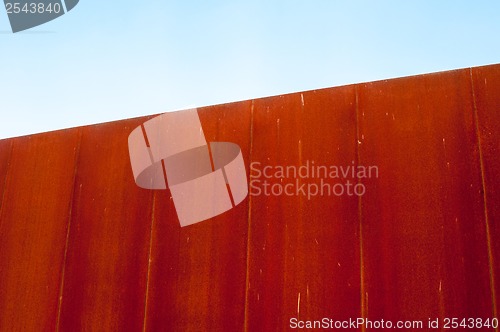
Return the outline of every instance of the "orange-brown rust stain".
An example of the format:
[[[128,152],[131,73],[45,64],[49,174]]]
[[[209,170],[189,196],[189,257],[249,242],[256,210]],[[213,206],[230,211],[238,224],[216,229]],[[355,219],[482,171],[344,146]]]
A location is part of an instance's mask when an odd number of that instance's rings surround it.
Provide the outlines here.
[[[170,192],[168,190],[155,192],[153,236],[146,322],[146,331],[242,331],[244,322],[246,276],[248,215],[248,198],[230,211],[203,222],[181,228],[171,199]],[[242,102],[198,109],[198,112],[207,142],[233,142],[241,147],[244,160],[248,164],[250,147],[250,122],[251,102]]]
[[[12,139],[12,154],[10,158],[8,176],[5,184],[0,221],[0,331],[54,331],[56,327],[57,308],[66,237],[74,178],[74,172],[79,135],[79,130],[74,129]],[[9,141],[3,141],[2,156]],[[2,172],[6,172],[5,163],[1,162]]]
[[[488,255],[487,251],[478,145],[475,133],[473,101],[468,69],[449,72],[363,84],[359,85],[360,139],[360,164],[379,166],[379,179],[367,181],[367,193],[362,198],[362,210],[367,316],[372,319],[420,319],[425,321],[431,317],[488,317],[492,306],[489,284]]]
[[[129,120],[83,128],[78,166],[74,187],[74,193],[60,314],[60,331],[83,331],[106,330],[110,331],[141,330],[143,326],[151,220],[152,191],[139,189],[135,184],[129,160],[127,140],[129,134],[134,128],[146,120],[144,119]]]

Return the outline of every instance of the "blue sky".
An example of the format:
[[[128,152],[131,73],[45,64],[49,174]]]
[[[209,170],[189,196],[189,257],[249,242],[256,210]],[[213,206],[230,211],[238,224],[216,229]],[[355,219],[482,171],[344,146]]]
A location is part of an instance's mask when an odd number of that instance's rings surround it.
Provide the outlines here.
[[[145,2],[80,0],[80,4],[67,14],[53,21],[25,32],[12,35],[5,10],[0,7],[0,138],[10,137],[181,109],[293,92],[500,62],[500,1],[368,1],[303,0],[249,1],[165,1],[153,0]]]

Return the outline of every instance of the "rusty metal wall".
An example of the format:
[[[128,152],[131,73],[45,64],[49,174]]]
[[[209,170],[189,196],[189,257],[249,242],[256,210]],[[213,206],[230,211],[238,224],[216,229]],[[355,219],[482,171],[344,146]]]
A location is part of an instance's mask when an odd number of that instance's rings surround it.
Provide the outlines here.
[[[496,317],[500,282],[500,193],[498,188],[500,171],[500,64],[482,67],[319,90],[201,108],[198,112],[208,141],[229,141],[240,145],[249,175],[252,161],[273,165],[299,165],[312,161],[319,165],[377,165],[380,177],[360,181],[367,187],[364,196],[279,196],[251,195],[235,208],[208,221],[180,228],[169,191],[151,191],[136,187],[130,166],[127,143],[128,134],[151,116],[0,141],[0,331],[76,331],[81,330],[146,331],[276,331],[288,329],[290,317],[311,320],[327,317],[340,320],[361,317],[390,320],[423,320],[448,317]]]

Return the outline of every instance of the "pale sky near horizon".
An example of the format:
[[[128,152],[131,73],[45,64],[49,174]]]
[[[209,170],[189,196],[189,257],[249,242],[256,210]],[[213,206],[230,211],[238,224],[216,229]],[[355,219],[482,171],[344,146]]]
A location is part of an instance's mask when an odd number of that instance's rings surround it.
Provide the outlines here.
[[[500,63],[500,1],[341,1],[330,0],[226,1],[189,1],[107,2],[91,0],[82,0],[71,12],[51,22],[24,32],[12,34],[5,9],[0,7],[0,138],[4,138],[169,111],[320,88],[496,63]]]

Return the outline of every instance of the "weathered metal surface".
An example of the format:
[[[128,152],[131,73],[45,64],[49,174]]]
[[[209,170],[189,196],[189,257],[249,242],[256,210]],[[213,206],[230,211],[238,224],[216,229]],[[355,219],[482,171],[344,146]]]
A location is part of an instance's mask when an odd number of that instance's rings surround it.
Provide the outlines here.
[[[310,199],[305,195],[269,195],[250,196],[249,271],[247,306],[247,325],[249,331],[286,329],[290,318],[317,319],[324,317],[343,319],[360,316],[360,277],[358,201],[356,197],[317,196]],[[289,95],[254,101],[252,161],[262,163],[255,167],[262,171],[264,167],[273,166],[298,167],[307,163],[319,165],[349,165],[356,160],[356,127],[354,87],[345,87]],[[314,177],[296,179],[292,176],[284,179],[269,179],[270,184],[287,185],[299,179],[299,186],[317,182]],[[262,175],[259,180],[266,180]]]
[[[492,316],[492,308],[484,208],[473,98],[469,70],[460,70],[443,74],[436,74],[358,85],[359,148],[360,162],[379,166],[380,178],[369,186],[367,193],[361,200],[362,242],[365,286],[363,292],[365,314],[372,319],[416,319],[426,321],[430,318],[460,317],[460,318]]]
[[[267,180],[271,186],[322,184],[318,176],[276,177],[256,176],[266,165],[271,172],[279,166],[377,167],[378,177],[348,179],[366,187],[364,196],[318,194],[309,197],[301,192],[260,194],[252,187],[248,197],[229,212],[181,229],[169,190],[157,191],[142,189],[134,183],[126,141],[131,131],[152,117],[133,119],[0,141],[0,330],[99,330],[232,331],[283,330],[289,328],[290,319],[312,320],[327,317],[339,320],[361,317],[390,320],[424,320],[448,317],[497,317],[500,266],[499,185],[500,65],[483,67],[326,89],[202,108],[198,112],[207,142],[233,142],[241,147],[250,186],[253,180]],[[347,180],[327,178],[330,185]]]
[[[30,331],[43,330],[50,331],[55,329],[58,313],[60,288],[64,263],[64,257],[73,189],[74,176],[77,154],[76,149],[79,138],[78,129],[58,132],[3,141],[1,155],[10,154],[7,167],[2,156],[1,168],[4,172],[0,178],[6,177],[2,198],[0,221],[0,331]]]
[[[233,209],[219,216],[192,226],[180,228],[169,191],[157,191],[154,198],[154,213],[151,252],[151,261],[146,322],[146,331],[163,331],[197,331],[203,330],[218,331],[222,330],[231,331],[243,330],[244,324],[245,292],[247,264],[248,200],[244,201]],[[250,147],[250,122],[251,102],[241,102],[239,103],[208,107],[198,111],[207,141],[228,141],[236,143],[241,147],[244,159],[249,161]]]
[[[151,223],[152,192],[136,189],[131,173],[126,142],[131,129],[139,124],[138,119],[82,128],[81,142],[78,148],[78,166],[75,173],[69,231],[60,309],[60,329],[64,331],[99,330],[116,331],[141,329],[144,321],[145,299]]]
[[[492,296],[495,301],[495,315],[498,315],[498,311],[500,288],[500,193],[499,185],[500,181],[500,70],[498,65],[491,67],[485,67],[473,68],[470,70],[474,92],[474,104],[476,111],[477,131],[481,149],[480,157],[483,184],[481,190],[484,202],[484,207],[487,212],[487,221],[486,219],[487,233],[486,243],[490,254],[491,282],[494,289]]]

